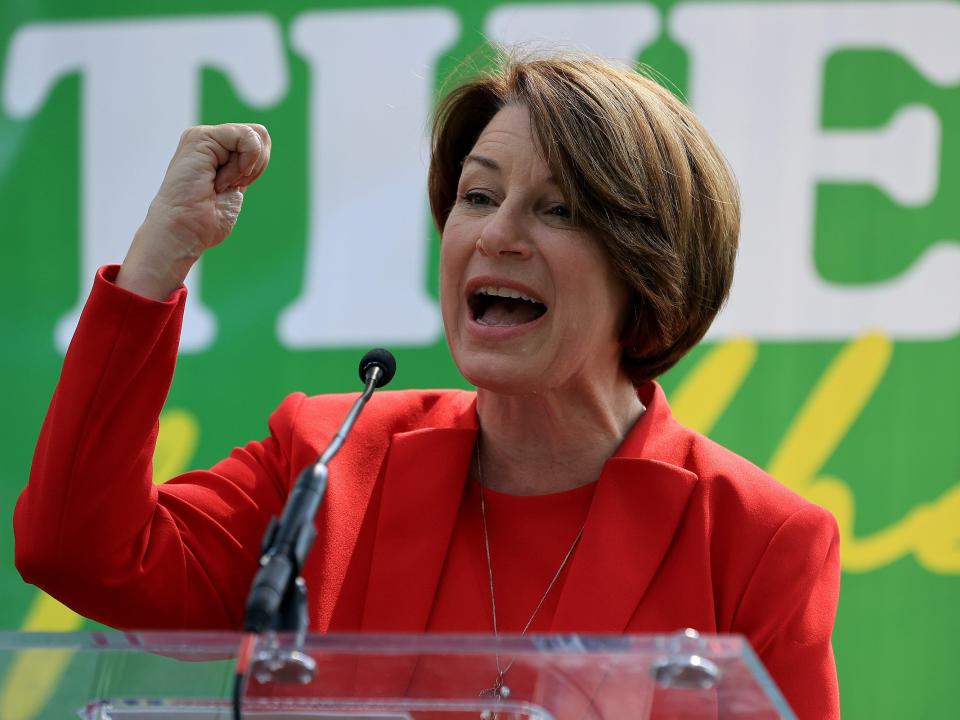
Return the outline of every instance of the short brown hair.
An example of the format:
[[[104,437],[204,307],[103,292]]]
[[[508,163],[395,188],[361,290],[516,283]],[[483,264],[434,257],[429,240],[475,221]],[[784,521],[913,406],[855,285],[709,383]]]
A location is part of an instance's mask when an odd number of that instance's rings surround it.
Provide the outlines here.
[[[648,77],[588,55],[522,60],[501,55],[496,69],[455,88],[440,102],[434,123],[428,185],[433,218],[441,232],[455,202],[462,161],[495,114],[505,105],[522,105],[529,111],[534,134],[570,207],[574,221],[594,233],[604,247],[616,271],[630,290],[630,301],[620,339],[624,347],[623,364],[635,384],[654,378],[669,369],[702,338],[726,299],[732,280],[739,233],[739,199],[736,184],[726,160],[691,111],[667,90]]]

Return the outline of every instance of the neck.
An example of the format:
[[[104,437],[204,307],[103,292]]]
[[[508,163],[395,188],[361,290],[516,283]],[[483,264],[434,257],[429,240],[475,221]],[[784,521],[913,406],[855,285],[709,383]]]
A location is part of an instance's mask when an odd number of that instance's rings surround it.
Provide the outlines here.
[[[478,413],[481,427],[478,460],[484,486],[500,492],[517,495],[536,495],[566,491],[597,480],[605,462],[617,449],[630,429],[645,410],[628,378],[620,375],[615,382],[601,392],[594,388],[589,392],[554,392],[543,394],[506,395],[478,388]]]

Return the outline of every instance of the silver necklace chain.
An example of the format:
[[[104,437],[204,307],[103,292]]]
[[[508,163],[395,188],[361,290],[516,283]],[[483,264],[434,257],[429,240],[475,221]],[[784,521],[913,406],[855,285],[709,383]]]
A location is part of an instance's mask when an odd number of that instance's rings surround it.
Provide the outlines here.
[[[489,535],[484,496],[484,484],[480,456],[479,437],[475,449],[479,487],[482,524],[490,593],[493,628],[495,637],[499,640],[499,636]],[[520,636],[524,636],[530,627],[559,578],[571,557],[583,534],[586,522],[584,522],[573,541],[535,608],[521,631]],[[515,658],[510,661],[504,669],[501,665],[499,651],[495,656],[497,676],[493,687],[481,691],[480,695],[492,695],[501,700],[510,696],[510,689],[505,683],[505,677],[514,664]]]

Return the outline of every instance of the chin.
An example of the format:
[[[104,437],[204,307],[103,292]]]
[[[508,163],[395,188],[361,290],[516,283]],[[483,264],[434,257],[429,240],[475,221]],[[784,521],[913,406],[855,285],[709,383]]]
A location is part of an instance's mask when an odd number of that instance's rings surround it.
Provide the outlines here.
[[[457,358],[455,355],[454,360],[462,375],[477,388],[504,395],[517,395],[535,392],[543,377],[541,372],[533,368],[529,362],[524,359],[500,356],[494,359],[483,357]]]

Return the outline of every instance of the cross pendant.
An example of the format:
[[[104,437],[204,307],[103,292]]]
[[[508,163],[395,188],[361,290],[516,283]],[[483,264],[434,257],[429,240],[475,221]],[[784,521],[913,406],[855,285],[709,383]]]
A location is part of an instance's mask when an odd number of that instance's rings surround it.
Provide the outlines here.
[[[482,690],[479,695],[482,697],[487,696],[492,696],[499,700],[503,700],[509,697],[510,693],[510,688],[503,683],[502,679],[498,678],[497,683],[492,687]]]
[[[488,695],[494,697],[498,702],[507,699],[510,695],[511,691],[504,681],[505,672],[500,672],[496,678],[494,686],[481,691],[479,695],[483,697]],[[480,720],[497,720],[498,714],[489,710],[484,710],[480,715]]]
[[[499,673],[495,681],[494,686],[483,690],[479,694],[481,697],[486,696],[492,696],[499,700],[506,700],[510,695],[511,691],[504,681],[504,673]]]

